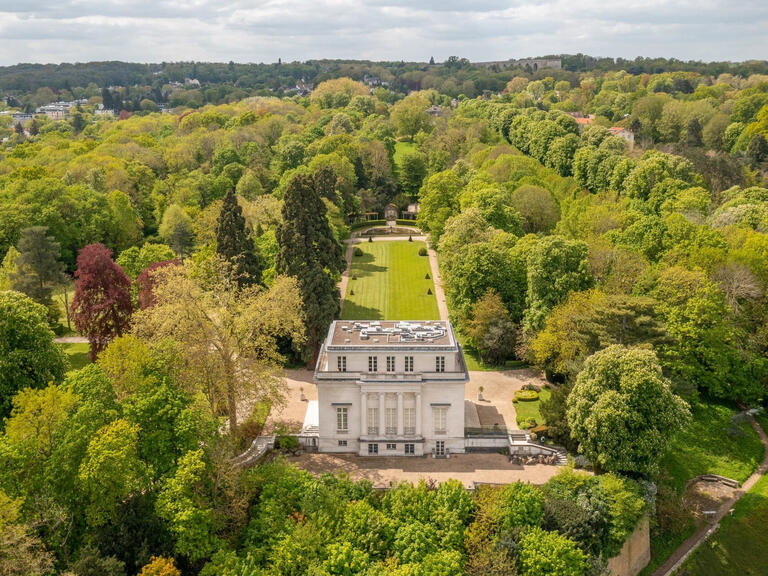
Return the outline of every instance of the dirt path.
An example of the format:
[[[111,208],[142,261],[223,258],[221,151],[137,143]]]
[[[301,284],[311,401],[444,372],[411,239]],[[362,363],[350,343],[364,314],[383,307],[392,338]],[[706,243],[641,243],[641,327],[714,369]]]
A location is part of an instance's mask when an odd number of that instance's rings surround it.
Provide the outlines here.
[[[83,343],[87,343],[89,342],[87,338],[82,336],[64,336],[62,337],[53,338],[55,343],[64,344]]]
[[[697,529],[695,533],[683,542],[671,556],[654,572],[652,576],[671,576],[700,545],[719,528],[719,523],[741,497],[752,488],[762,475],[768,471],[768,436],[753,417],[750,417],[751,424],[758,434],[766,450],[764,458],[757,470],[745,481],[739,490],[734,493],[733,497],[727,500],[720,506],[711,522],[705,523]]]

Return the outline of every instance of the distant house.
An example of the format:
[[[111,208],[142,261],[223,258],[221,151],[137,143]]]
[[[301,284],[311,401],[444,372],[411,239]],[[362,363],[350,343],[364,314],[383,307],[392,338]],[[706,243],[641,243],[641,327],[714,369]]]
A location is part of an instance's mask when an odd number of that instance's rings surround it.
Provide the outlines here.
[[[434,116],[441,116],[442,114],[442,108],[438,105],[432,105],[431,107],[427,108],[426,112],[431,115]]]
[[[609,132],[614,136],[618,136],[624,139],[628,144],[629,149],[632,150],[634,146],[634,134],[629,130],[623,127],[617,126],[609,128]]]
[[[578,112],[568,112],[567,114],[574,118],[580,127],[587,126],[591,125],[595,118],[595,115],[592,114],[585,116]]]
[[[415,220],[417,218],[419,210],[419,203],[413,203],[408,205],[407,209],[401,212],[401,219]]]
[[[188,86],[197,87],[199,88],[201,85],[198,79],[194,78],[185,78],[184,83],[184,85]]]

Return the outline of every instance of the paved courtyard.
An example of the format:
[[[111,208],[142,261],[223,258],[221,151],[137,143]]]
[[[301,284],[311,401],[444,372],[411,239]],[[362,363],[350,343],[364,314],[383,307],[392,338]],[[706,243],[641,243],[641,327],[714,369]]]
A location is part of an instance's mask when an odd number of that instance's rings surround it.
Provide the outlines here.
[[[331,454],[310,453],[286,459],[313,474],[345,472],[355,479],[368,479],[378,488],[385,488],[398,481],[407,481],[416,482],[421,479],[443,482],[449,479],[458,479],[468,488],[472,488],[475,482],[497,484],[506,484],[519,481],[543,484],[560,471],[562,467],[547,465],[522,466],[510,463],[507,457],[501,454],[454,454],[448,459],[435,459],[428,457],[363,457],[347,454],[335,455]]]

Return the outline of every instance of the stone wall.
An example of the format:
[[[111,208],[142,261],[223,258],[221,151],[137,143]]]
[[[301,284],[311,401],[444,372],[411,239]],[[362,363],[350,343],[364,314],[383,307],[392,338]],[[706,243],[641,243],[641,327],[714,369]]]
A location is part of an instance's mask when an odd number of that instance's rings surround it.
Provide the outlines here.
[[[625,543],[619,554],[608,561],[608,574],[615,576],[635,576],[650,562],[650,549],[649,520],[646,514],[638,523],[634,532]]]

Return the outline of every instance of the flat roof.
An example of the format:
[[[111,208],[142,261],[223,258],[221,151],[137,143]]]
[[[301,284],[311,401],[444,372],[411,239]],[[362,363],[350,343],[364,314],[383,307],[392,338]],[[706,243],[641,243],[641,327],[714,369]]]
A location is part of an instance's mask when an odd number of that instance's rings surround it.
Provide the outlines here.
[[[396,346],[405,348],[439,346],[455,346],[454,336],[449,321],[364,321],[360,320],[354,321],[337,320],[333,322],[329,330],[327,346],[336,347],[356,346],[365,348],[372,347]]]

